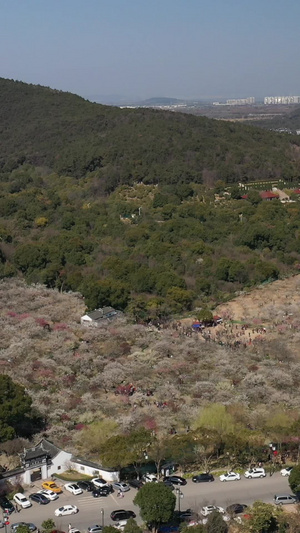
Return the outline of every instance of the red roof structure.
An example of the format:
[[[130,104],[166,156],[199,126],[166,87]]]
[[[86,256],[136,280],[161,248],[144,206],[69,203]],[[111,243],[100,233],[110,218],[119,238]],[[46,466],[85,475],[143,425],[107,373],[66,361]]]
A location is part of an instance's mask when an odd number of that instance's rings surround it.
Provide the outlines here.
[[[259,193],[260,197],[264,200],[269,200],[278,199],[279,196],[271,191],[260,191]],[[241,196],[241,199],[248,199],[248,194],[246,194]],[[299,195],[300,193],[300,188],[299,190]]]
[[[278,199],[278,194],[276,194],[271,191],[261,191],[260,193],[259,191],[260,197],[264,200],[269,200]]]

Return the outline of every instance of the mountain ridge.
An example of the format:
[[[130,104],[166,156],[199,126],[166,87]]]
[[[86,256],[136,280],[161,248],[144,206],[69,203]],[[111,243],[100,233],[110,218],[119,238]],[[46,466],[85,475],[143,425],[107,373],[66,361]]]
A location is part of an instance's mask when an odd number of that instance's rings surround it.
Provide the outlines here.
[[[270,178],[277,174],[292,176],[299,175],[300,163],[293,156],[293,145],[300,143],[300,139],[284,137],[249,126],[230,124],[201,117],[143,108],[133,109],[122,109],[90,102],[75,94],[0,78],[0,141],[1,145],[0,172],[9,172],[24,162],[35,165],[44,166],[59,173],[81,177],[92,171],[98,171],[98,177],[109,191],[121,184],[131,184],[137,181],[152,183],[202,182],[206,171],[213,172],[213,181],[220,179],[231,182]]]

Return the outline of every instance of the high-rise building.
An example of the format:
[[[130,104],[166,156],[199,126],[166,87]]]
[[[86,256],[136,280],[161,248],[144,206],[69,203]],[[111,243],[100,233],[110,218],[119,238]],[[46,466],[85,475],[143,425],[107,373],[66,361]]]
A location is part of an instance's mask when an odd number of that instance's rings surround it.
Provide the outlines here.
[[[253,97],[247,97],[249,98],[237,99],[229,99],[226,101],[226,105],[251,105],[255,104],[255,98]]]
[[[282,105],[291,104],[299,104],[300,102],[300,96],[272,96],[270,97],[265,97],[264,100],[264,104],[267,105],[273,104],[277,105],[282,104]]]

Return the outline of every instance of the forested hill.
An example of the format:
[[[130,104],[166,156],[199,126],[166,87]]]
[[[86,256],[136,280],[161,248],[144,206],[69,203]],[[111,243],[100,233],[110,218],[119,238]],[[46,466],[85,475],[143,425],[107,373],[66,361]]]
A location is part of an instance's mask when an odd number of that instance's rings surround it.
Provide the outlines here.
[[[300,139],[280,135],[256,128],[182,114],[148,109],[119,109],[89,102],[75,95],[39,86],[30,85],[12,80],[0,79],[0,173],[8,173],[24,162],[54,170],[58,173],[81,177],[92,171],[101,182],[104,192],[109,192],[122,183],[130,184],[134,182],[155,183],[202,182],[211,184],[219,178],[227,182],[283,176],[288,179],[298,176],[300,164],[295,155],[295,144],[300,143]]]

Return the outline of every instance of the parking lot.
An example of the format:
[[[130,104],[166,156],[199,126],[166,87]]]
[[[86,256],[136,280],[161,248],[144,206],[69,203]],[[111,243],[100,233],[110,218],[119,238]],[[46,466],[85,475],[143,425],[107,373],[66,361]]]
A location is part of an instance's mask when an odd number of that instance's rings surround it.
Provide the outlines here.
[[[136,493],[136,489],[131,489],[120,499],[115,492],[105,497],[94,498],[88,491],[76,496],[64,490],[57,500],[51,501],[46,505],[40,505],[33,503],[32,507],[22,510],[18,513],[13,513],[10,517],[10,523],[22,521],[32,522],[39,528],[44,520],[50,518],[55,520],[57,528],[62,531],[68,531],[69,524],[83,532],[90,526],[95,524],[104,525],[112,524],[110,513],[115,510],[120,509],[133,510],[137,516],[137,521],[141,522],[137,507],[132,503]],[[195,484],[189,479],[186,486],[179,488],[184,497],[177,499],[176,506],[182,509],[192,508],[197,514],[204,505],[212,504],[226,507],[234,503],[252,504],[256,499],[269,503],[273,501],[274,494],[283,493],[289,494],[290,490],[287,479],[276,473],[272,477],[268,476],[262,479],[246,479],[242,476],[241,480],[223,483],[217,479],[211,483],[203,483]],[[78,514],[55,518],[54,513],[55,509],[67,504],[76,505],[79,509]],[[41,489],[41,482],[38,482],[25,493],[26,497],[32,492],[36,492]],[[63,483],[59,483],[63,488]]]

